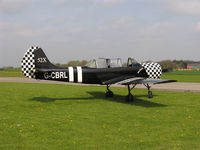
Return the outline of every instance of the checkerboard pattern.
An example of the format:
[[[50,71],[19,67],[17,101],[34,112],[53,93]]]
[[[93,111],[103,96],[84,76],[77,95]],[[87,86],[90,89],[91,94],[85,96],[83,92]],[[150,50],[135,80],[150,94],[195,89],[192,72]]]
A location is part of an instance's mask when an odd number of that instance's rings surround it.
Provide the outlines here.
[[[158,79],[160,78],[162,73],[162,69],[160,65],[157,63],[151,62],[149,63],[143,63],[142,66],[144,67],[146,71],[149,76],[149,78]]]
[[[23,58],[21,62],[22,73],[27,77],[30,78],[35,78],[35,65],[34,52],[37,48],[38,50],[38,47],[32,47],[28,49]]]

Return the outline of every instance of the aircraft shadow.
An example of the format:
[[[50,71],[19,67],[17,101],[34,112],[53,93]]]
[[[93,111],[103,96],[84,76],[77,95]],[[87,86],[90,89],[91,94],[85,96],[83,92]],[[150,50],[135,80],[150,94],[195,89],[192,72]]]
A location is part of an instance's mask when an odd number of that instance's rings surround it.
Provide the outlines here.
[[[146,100],[145,100],[141,98],[145,98],[148,96],[146,95],[133,95],[134,97],[134,101],[132,102],[125,102],[125,95],[122,95],[114,94],[114,97],[110,98],[106,98],[105,95],[105,93],[103,92],[93,92],[89,91],[91,92],[86,92],[88,93],[94,97],[95,98],[99,98],[104,99],[110,101],[126,104],[138,106],[147,107],[165,107],[168,105],[161,104]],[[158,95],[154,95],[155,98]]]
[[[168,105],[161,104],[154,102],[142,99],[147,97],[147,95],[134,95],[134,101],[132,102],[125,102],[125,96],[120,95],[116,94],[111,98],[106,98],[104,92],[94,92],[88,91],[90,92],[86,92],[92,96],[93,97],[74,97],[58,98],[42,97],[35,97],[29,100],[32,101],[36,101],[45,103],[57,101],[55,100],[86,100],[103,99],[109,101],[120,103],[131,105],[146,107],[146,108],[151,107],[165,107]],[[154,97],[156,96],[155,94]]]

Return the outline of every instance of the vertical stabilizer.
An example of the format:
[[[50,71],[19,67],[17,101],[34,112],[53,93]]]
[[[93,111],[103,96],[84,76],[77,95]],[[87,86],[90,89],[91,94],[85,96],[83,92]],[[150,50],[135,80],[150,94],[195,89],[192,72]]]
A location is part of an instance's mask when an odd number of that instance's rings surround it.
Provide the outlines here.
[[[27,77],[30,78],[36,78],[35,73],[37,68],[38,70],[38,68],[45,69],[53,69],[58,68],[58,67],[54,65],[50,62],[41,48],[37,47],[30,47],[26,52],[21,62],[22,73]]]

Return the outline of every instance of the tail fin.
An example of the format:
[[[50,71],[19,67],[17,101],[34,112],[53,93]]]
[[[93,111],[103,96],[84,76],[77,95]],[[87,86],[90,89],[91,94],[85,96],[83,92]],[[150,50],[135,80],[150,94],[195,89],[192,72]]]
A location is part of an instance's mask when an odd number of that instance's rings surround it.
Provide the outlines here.
[[[23,58],[21,62],[22,72],[26,77],[31,78],[36,78],[35,74],[36,70],[36,68],[46,68],[44,69],[56,68],[56,66],[55,66],[51,63],[50,62],[41,48],[37,47],[32,47],[28,49]]]

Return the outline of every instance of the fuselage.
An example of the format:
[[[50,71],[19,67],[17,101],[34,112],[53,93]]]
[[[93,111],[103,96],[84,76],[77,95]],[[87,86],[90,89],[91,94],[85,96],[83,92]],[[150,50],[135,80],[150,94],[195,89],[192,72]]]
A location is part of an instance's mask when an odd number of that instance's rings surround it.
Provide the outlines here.
[[[132,58],[128,58],[127,64],[124,68],[120,62],[117,58],[117,62],[110,59],[100,59],[94,60],[90,63],[85,66],[67,67],[65,68],[56,66],[50,62],[41,48],[36,47],[32,47],[28,49],[23,58],[21,63],[22,67],[22,71],[25,76],[29,78],[41,79],[48,80],[55,80],[60,81],[80,83],[93,84],[113,84],[126,79],[135,77],[148,78],[159,79],[162,73],[162,69],[160,65],[152,62],[140,64]]]
[[[62,81],[79,83],[92,84],[101,84],[105,81],[111,80],[112,79],[117,78],[121,76],[127,76],[142,77],[147,78],[148,76],[145,70],[142,66],[123,67],[107,68],[94,68],[82,67],[78,66],[76,67],[61,68],[55,69],[37,69],[36,67],[36,71],[35,76],[36,74],[36,79],[53,80]]]

